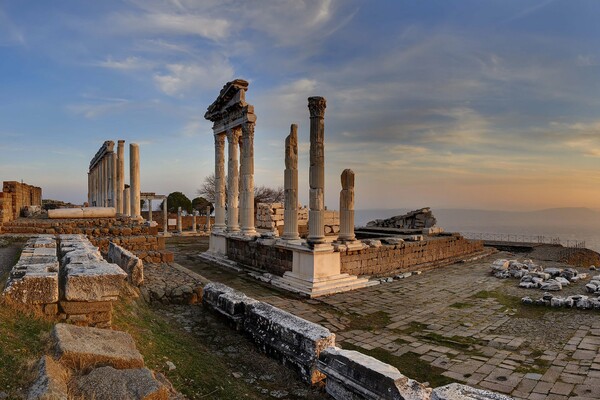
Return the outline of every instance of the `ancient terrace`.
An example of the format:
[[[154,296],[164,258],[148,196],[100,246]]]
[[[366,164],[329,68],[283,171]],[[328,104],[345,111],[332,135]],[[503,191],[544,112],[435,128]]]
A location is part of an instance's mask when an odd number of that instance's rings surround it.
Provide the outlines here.
[[[341,185],[338,235],[325,237],[325,130],[324,126],[326,99],[318,96],[308,98],[308,108],[310,119],[310,146],[308,234],[302,239],[298,229],[298,134],[296,125],[291,125],[290,135],[285,139],[285,163],[284,180],[285,202],[282,237],[276,232],[258,233],[254,223],[254,137],[256,116],[252,105],[246,102],[248,82],[238,79],[226,84],[215,101],[208,108],[204,118],[212,121],[215,145],[215,224],[211,233],[209,250],[201,255],[204,259],[224,265],[240,267],[250,266],[266,272],[271,283],[282,288],[314,297],[376,285],[379,281],[357,276],[383,274],[424,264],[447,263],[457,258],[483,251],[481,243],[467,241],[459,235],[440,235],[441,229],[412,229],[409,236],[397,237],[398,232],[387,232],[395,237],[384,248],[379,240],[364,242],[356,239],[354,231],[354,172],[348,168],[341,173]],[[228,148],[227,161],[227,185],[225,185],[225,141]],[[424,239],[423,233],[432,235]]]

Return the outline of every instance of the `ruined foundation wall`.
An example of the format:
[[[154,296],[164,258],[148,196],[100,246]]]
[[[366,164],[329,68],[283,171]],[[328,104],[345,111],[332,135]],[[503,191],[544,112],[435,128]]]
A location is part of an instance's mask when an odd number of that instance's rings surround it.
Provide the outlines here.
[[[160,210],[155,210],[152,214],[152,220],[157,223],[159,232],[163,230],[163,212]],[[189,215],[185,216],[182,216],[182,229],[185,231],[192,230],[193,216]],[[196,216],[196,220],[197,230],[203,230],[206,223],[206,216],[202,215],[203,216]],[[177,220],[177,213],[168,213],[168,219]],[[173,232],[177,231],[177,227],[175,223],[175,225],[168,225],[168,231]],[[141,213],[142,217],[146,220],[149,218],[148,211],[142,211]],[[211,226],[214,225],[214,217],[211,217]]]
[[[0,219],[2,223],[11,221],[19,217],[22,208],[26,206],[42,206],[42,188],[15,181],[4,181],[3,184],[2,198],[0,200],[3,204],[0,208],[2,215]]]
[[[259,243],[255,240],[251,241],[227,238],[227,254],[229,259],[251,267],[257,268],[276,275],[281,276],[287,271],[292,271],[293,252],[290,250]]]
[[[483,242],[468,240],[459,235],[457,236],[444,236],[427,238],[426,240],[417,242],[405,242],[394,245],[383,245],[379,247],[371,247],[367,249],[341,252],[341,272],[356,275],[374,275],[378,276],[411,271],[432,269],[439,266],[448,264],[458,261],[483,250]]]
[[[255,218],[257,228],[273,230],[277,228],[279,235],[283,235],[284,229],[284,205],[281,203],[260,203],[257,205],[256,220]],[[339,212],[334,210],[324,210],[324,230],[326,235],[334,235],[339,233],[340,229],[340,223]],[[309,210],[305,207],[298,208],[298,229],[301,237],[306,237],[308,233],[308,228]]]

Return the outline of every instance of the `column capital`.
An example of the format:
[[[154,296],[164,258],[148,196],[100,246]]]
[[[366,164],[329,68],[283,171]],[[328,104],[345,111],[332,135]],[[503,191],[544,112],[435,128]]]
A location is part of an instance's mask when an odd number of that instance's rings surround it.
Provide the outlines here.
[[[227,130],[227,139],[229,143],[238,144],[242,132],[242,128],[240,127],[235,127]]]
[[[324,118],[325,111],[326,105],[326,98],[318,96],[308,97],[308,105],[310,116],[310,118]]]

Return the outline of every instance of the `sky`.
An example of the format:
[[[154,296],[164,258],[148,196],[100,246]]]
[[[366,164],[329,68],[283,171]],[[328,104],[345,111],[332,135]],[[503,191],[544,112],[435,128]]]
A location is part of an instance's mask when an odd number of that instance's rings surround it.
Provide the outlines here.
[[[43,188],[43,197],[80,203],[87,199],[87,173],[90,160],[105,140],[140,143],[141,191],[165,194],[180,190],[193,199],[206,176],[214,172],[214,146],[211,124],[202,117],[226,82],[238,78],[250,81],[246,100],[255,107],[255,184],[275,187],[283,185],[284,141],[292,123],[297,123],[300,146],[299,177],[300,202],[308,203],[309,96],[325,96],[328,102],[325,116],[326,206],[338,209],[341,171],[349,167],[356,173],[356,209],[427,207],[529,210],[557,207],[600,207],[600,1],[594,0],[212,0],[38,1],[0,0],[0,180],[20,180]]]

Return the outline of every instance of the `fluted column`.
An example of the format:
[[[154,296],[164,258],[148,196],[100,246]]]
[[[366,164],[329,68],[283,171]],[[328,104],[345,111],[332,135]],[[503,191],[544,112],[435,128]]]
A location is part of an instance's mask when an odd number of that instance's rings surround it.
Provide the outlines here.
[[[310,155],[309,184],[310,188],[309,197],[309,234],[306,241],[311,245],[325,243],[324,224],[324,187],[325,183],[324,172],[324,116],[326,105],[326,100],[322,97],[308,97],[308,106],[310,114]]]
[[[178,207],[177,216],[177,231],[178,233],[182,233],[182,208],[180,207]]]
[[[117,150],[117,181],[116,194],[117,192],[116,201],[116,213],[120,214],[124,213],[124,200],[123,198],[125,173],[124,166],[124,140],[119,140]]]
[[[341,179],[342,189],[340,193],[340,230],[338,238],[339,241],[352,241],[357,240],[354,231],[354,191],[355,173],[350,169],[345,169],[341,175]]]
[[[284,215],[284,232],[282,238],[286,240],[293,240],[300,239],[298,232],[298,155],[297,124],[291,124],[290,133],[286,138],[285,143],[285,160],[284,183],[285,206]]]
[[[140,177],[139,150],[139,145],[131,142],[130,147],[130,200],[131,206],[130,206],[132,218],[139,218],[141,214],[140,211]]]
[[[241,230],[244,235],[254,235],[256,232],[254,221],[254,131],[255,123],[248,122],[242,125],[242,132],[240,148],[241,155],[240,178],[240,218]]]
[[[168,231],[168,211],[167,198],[166,196],[163,200],[163,233],[166,235]]]
[[[117,181],[117,158],[115,152],[108,153],[109,173],[109,195],[110,201],[108,206],[113,207],[116,209],[117,205],[116,203]]]
[[[225,222],[225,201],[226,197],[225,192],[225,159],[224,152],[226,133],[219,133],[214,135],[215,139],[215,220],[214,231],[224,231],[226,227]]]
[[[239,208],[238,210],[239,202],[239,154],[238,156],[239,145],[240,129],[233,129],[228,131],[227,135],[228,143],[228,165],[227,210],[227,232],[237,232],[240,230],[239,223]]]
[[[106,155],[102,158],[103,166],[103,187],[104,185],[103,193],[104,191],[103,207],[107,207],[109,204],[108,199],[109,201],[109,165],[108,158]]]

